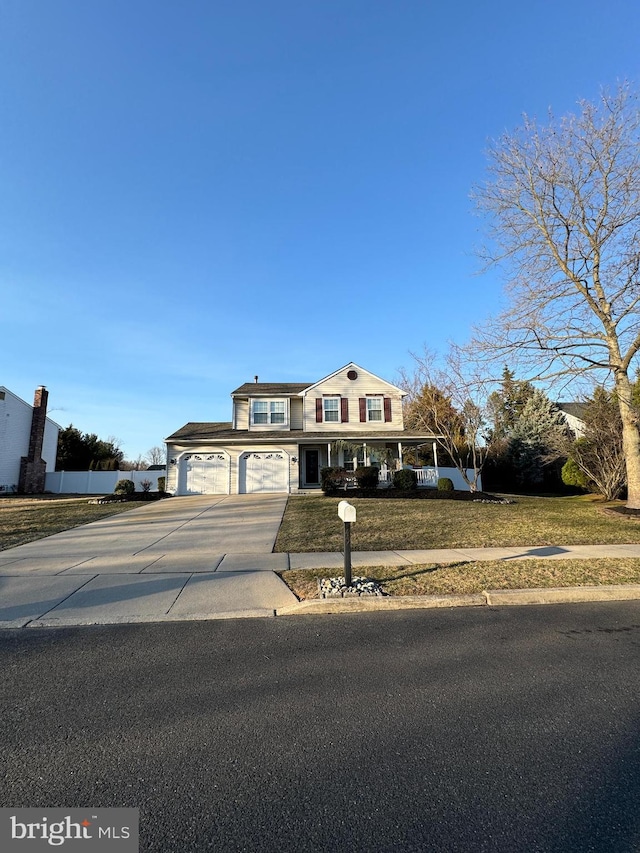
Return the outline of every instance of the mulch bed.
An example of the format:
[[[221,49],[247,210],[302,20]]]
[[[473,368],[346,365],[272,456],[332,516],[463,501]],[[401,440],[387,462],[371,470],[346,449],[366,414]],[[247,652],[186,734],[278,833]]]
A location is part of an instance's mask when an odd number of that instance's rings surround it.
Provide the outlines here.
[[[618,507],[610,507],[602,508],[602,511],[607,514],[632,520],[640,520],[640,509],[634,509],[623,506]]]
[[[489,493],[482,492],[456,491],[442,491],[435,489],[429,489],[421,488],[413,490],[401,490],[393,488],[375,489],[349,489],[324,494],[328,497],[359,498],[390,499],[405,499],[475,501],[483,501],[489,503],[505,503],[503,499]]]
[[[92,503],[104,504],[130,502],[135,503],[161,500],[173,496],[169,493],[163,492],[135,492],[130,494],[113,494],[89,501]]]

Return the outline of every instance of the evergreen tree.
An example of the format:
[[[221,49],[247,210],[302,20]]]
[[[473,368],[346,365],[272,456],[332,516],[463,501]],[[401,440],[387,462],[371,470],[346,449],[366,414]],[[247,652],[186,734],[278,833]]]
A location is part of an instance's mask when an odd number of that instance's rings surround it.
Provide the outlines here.
[[[534,393],[535,389],[531,382],[524,380],[516,380],[514,373],[505,364],[502,375],[501,389],[493,392],[489,397],[487,407],[492,424],[491,439],[495,441],[501,441],[509,436],[528,401]]]
[[[545,469],[549,464],[549,456],[567,432],[566,422],[557,408],[542,391],[536,389],[526,402],[521,413],[509,434],[507,454],[513,469],[517,485],[540,485],[544,482]]]
[[[111,465],[118,464],[123,458],[123,454],[113,440],[101,440],[94,434],[83,434],[71,424],[59,432],[56,470],[74,471],[105,470]]]

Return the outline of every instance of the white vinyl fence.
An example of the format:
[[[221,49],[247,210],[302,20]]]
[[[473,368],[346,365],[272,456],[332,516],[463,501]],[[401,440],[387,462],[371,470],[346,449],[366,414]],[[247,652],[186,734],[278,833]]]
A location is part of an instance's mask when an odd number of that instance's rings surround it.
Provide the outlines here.
[[[461,473],[457,468],[433,467],[424,467],[422,468],[412,468],[416,475],[418,487],[437,488],[438,479],[442,477],[447,477],[452,480],[454,489],[464,491],[469,491],[469,487],[463,478]],[[393,478],[393,471],[388,470],[386,466],[382,465],[378,482],[391,484]],[[467,475],[472,481],[473,477],[473,469],[467,469]],[[478,490],[482,490],[481,476],[478,479]]]
[[[57,494],[111,494],[117,482],[122,479],[132,479],[136,485],[136,491],[143,491],[141,483],[146,480],[151,482],[150,491],[157,491],[158,477],[165,476],[166,472],[162,471],[99,471],[67,472],[63,471],[46,473],[45,480],[45,491]]]

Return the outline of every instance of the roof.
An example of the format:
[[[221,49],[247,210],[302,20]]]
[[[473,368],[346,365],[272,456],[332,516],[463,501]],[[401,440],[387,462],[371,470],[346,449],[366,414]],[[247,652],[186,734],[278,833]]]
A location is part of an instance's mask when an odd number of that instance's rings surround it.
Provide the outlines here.
[[[558,409],[567,414],[582,420],[586,406],[584,403],[576,402],[558,402],[556,405]]]
[[[215,438],[224,432],[237,433],[237,430],[233,430],[233,426],[232,422],[206,422],[202,423],[196,422],[189,422],[164,440],[167,441],[183,439],[208,438]]]
[[[294,396],[310,390],[348,369],[355,369],[361,373],[365,373],[406,396],[406,392],[400,388],[361,367],[353,361],[326,376],[313,382],[301,383],[269,383],[251,382],[245,383],[235,390],[231,392],[231,396]]]
[[[351,431],[340,434],[325,431],[321,432],[314,432],[299,430],[250,430],[234,429],[231,422],[194,423],[190,422],[165,439],[166,442],[227,442],[256,443],[289,442],[320,443],[324,444],[338,440],[355,441],[402,441],[408,439],[417,439],[432,440],[435,435],[417,430],[405,430],[373,432],[369,431]]]
[[[293,396],[310,387],[312,383],[250,383],[245,383],[235,390],[231,392],[231,396]]]

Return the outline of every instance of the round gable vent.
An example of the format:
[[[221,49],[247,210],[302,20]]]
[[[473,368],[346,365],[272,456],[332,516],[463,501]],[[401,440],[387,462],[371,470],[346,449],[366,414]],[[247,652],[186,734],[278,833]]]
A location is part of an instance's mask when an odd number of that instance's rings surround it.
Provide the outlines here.
[[[353,380],[357,379],[358,374],[355,370],[352,370],[348,371],[347,376],[349,380]]]

